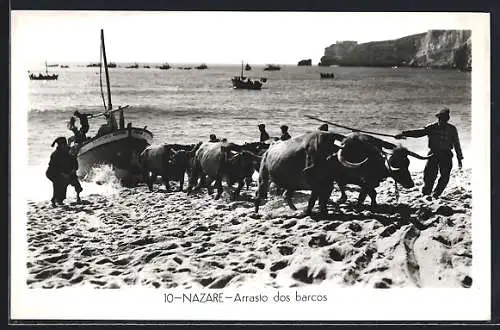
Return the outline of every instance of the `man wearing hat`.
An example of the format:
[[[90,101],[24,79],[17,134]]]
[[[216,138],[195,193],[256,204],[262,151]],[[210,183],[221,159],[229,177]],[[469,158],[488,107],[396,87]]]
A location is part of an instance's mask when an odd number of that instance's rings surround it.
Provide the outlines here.
[[[395,136],[398,140],[404,137],[411,137],[416,138],[426,136],[428,137],[428,146],[430,150],[429,155],[433,155],[427,161],[424,171],[424,186],[422,190],[423,195],[430,196],[431,192],[434,198],[438,198],[445,188],[449,180],[451,170],[453,165],[452,162],[453,155],[451,151],[454,147],[457,158],[459,168],[461,168],[463,156],[460,144],[458,132],[455,126],[448,123],[450,116],[450,109],[444,108],[434,115],[438,118],[438,122],[430,124],[421,129],[405,131]],[[434,183],[439,169],[440,177],[436,186],[433,192]]]
[[[267,141],[270,137],[268,133],[266,132],[265,128],[265,124],[259,124],[258,126],[260,133],[260,142],[262,142]]]
[[[282,125],[280,128],[282,133],[280,139],[284,141],[290,139],[291,137],[289,133],[288,132],[288,126],[286,125]]]
[[[47,178],[53,183],[53,195],[51,200],[53,207],[57,204],[63,205],[63,202],[66,197],[66,191],[69,184],[73,185],[77,194],[77,202],[81,202],[79,195],[82,190],[83,190],[76,175],[76,172],[78,168],[78,163],[76,157],[70,154],[68,145],[65,137],[57,137],[51,145],[53,147],[57,144],[56,150],[51,155],[49,165],[46,174]]]

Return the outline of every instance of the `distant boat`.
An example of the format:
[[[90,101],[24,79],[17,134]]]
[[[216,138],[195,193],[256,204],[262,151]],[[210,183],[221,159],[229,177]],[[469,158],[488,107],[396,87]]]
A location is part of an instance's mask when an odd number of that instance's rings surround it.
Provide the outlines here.
[[[250,71],[252,69],[250,65],[247,63],[245,66],[245,71]]]
[[[126,68],[136,69],[139,68],[139,65],[136,63],[132,64],[134,65],[126,66]]]
[[[99,63],[91,63],[86,66],[88,67],[100,67],[101,65],[100,61]]]
[[[148,65],[144,65],[143,68],[150,68],[150,66]]]
[[[264,71],[274,71],[281,70],[281,67],[277,65],[274,65],[270,64],[269,66],[268,64],[266,68],[264,68]]]
[[[171,66],[167,63],[165,63],[160,66],[158,68],[163,70],[167,70],[171,68]]]
[[[59,64],[52,64],[50,65],[46,65],[49,67],[59,67]]]
[[[334,73],[320,73],[321,80],[322,79],[334,79],[335,77]]]
[[[116,63],[111,62],[108,64],[108,68],[116,68],[117,67]]]
[[[201,70],[208,69],[208,66],[206,64],[202,63],[202,64],[196,67],[196,69]]]
[[[61,65],[60,68],[69,68],[69,66],[67,65]]]
[[[116,123],[116,128],[106,126],[102,127],[96,136],[75,145],[71,146],[71,153],[77,156],[79,166],[78,175],[81,177],[85,176],[93,167],[102,164],[108,164],[112,166],[117,177],[123,180],[137,173],[138,169],[133,164],[132,160],[149,145],[153,142],[153,134],[144,128],[133,127],[131,122],[126,127],[123,111],[128,105],[113,109],[111,101],[111,93],[104,41],[104,33],[101,29],[101,49],[104,66],[104,71],[106,80],[107,94],[108,101],[106,106],[102,83],[101,86],[101,92],[104,104],[105,112],[92,117],[110,116],[112,122]],[[114,118],[117,111],[120,119],[118,124]]]
[[[58,78],[58,74],[50,74],[48,73],[48,69],[47,62],[45,62],[46,69],[45,74],[41,73],[37,74],[37,75],[28,71],[30,80],[57,80]]]
[[[257,90],[261,90],[262,86],[262,82],[257,80],[253,80],[253,81],[249,78],[245,77],[243,74],[243,61],[242,63],[241,72],[241,76],[234,76],[231,80],[233,85],[233,89],[238,89]]]

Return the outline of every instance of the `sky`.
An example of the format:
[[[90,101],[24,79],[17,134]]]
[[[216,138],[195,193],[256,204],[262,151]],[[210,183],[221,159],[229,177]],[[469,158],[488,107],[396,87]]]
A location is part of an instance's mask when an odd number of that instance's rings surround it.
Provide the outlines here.
[[[100,28],[104,29],[108,62],[113,62],[238,64],[244,61],[253,64],[294,64],[303,59],[312,59],[314,64],[318,63],[326,47],[340,40],[354,40],[360,42],[394,39],[434,29],[469,29],[473,27],[475,14],[463,13],[390,13],[286,12],[192,12],[102,11],[11,11],[11,54],[21,59],[27,66],[41,64],[46,60],[50,63],[99,62],[100,47]]]

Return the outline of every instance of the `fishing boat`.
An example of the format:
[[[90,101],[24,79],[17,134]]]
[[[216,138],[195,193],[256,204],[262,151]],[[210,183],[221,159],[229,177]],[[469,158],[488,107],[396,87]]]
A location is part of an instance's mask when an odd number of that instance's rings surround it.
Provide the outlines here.
[[[196,69],[201,70],[209,69],[208,68],[208,66],[204,63],[202,63],[202,64],[196,67]]]
[[[320,78],[323,79],[334,79],[335,77],[334,73],[320,73]]]
[[[245,71],[250,71],[252,69],[250,65],[247,63],[245,66]]]
[[[264,71],[274,71],[281,70],[281,67],[277,65],[274,65],[270,64],[265,67],[267,68],[264,68]]]
[[[57,80],[58,78],[58,74],[50,74],[48,73],[48,69],[47,62],[45,62],[46,69],[45,74],[41,73],[37,74],[31,73],[28,71],[30,80]]]
[[[138,63],[135,63],[129,66],[126,66],[127,69],[135,69],[139,68],[139,67]]]
[[[242,61],[241,71],[241,75],[239,76],[235,76],[231,79],[233,86],[234,90],[235,89],[260,90],[262,87],[262,82],[257,80],[253,80],[253,81],[249,78],[244,76],[243,73],[243,63]]]
[[[124,109],[128,108],[128,105],[112,109],[111,93],[105,47],[103,30],[101,30],[101,55],[103,60],[107,90],[107,105],[106,103],[102,86],[102,70],[100,70],[101,76],[100,83],[103,102],[105,111],[101,114],[92,116],[93,119],[102,115],[108,118],[108,123],[115,124],[110,126],[103,125],[109,128],[101,134],[101,128],[97,136],[93,137],[71,147],[71,152],[77,156],[79,165],[78,176],[83,177],[88,174],[93,167],[103,164],[108,164],[112,166],[117,177],[123,182],[137,171],[133,164],[138,154],[153,142],[153,134],[145,128],[140,128],[134,127],[129,122],[125,127]],[[119,117],[119,124],[116,123],[116,113]]]
[[[167,63],[162,64],[161,66],[157,67],[162,70],[167,70],[171,68],[171,66]]]
[[[116,68],[117,67],[116,63],[111,62],[108,64],[108,68]]]

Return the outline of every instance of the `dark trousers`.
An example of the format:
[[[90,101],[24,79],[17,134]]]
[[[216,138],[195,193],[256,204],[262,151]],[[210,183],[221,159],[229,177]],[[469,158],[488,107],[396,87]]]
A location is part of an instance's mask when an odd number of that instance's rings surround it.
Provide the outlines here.
[[[444,151],[430,151],[434,155],[428,160],[424,170],[424,186],[421,192],[425,195],[429,195],[432,192],[437,175],[439,169],[440,176],[437,184],[434,190],[434,195],[437,196],[441,195],[441,194],[447,185],[449,181],[450,174],[452,167],[452,160],[453,156],[451,150]]]

